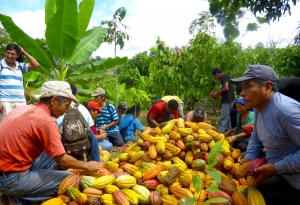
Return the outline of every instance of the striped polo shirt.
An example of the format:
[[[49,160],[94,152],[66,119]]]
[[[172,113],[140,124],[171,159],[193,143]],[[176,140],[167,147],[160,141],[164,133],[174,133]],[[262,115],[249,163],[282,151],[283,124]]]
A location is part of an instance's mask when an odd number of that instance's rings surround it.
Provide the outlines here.
[[[114,106],[108,103],[105,103],[107,104],[103,107],[102,108],[101,112],[99,113],[96,119],[97,127],[98,128],[104,125],[110,124],[111,122],[119,120],[119,118],[116,110]],[[109,127],[106,131],[108,133],[118,132],[119,131],[118,126],[111,126],[113,127]]]
[[[28,71],[28,64],[20,63],[16,61],[16,69],[13,69],[7,65],[5,59],[2,59],[0,63],[1,63],[0,68],[0,101],[15,102],[24,102],[26,101],[24,93],[23,78],[23,73]]]

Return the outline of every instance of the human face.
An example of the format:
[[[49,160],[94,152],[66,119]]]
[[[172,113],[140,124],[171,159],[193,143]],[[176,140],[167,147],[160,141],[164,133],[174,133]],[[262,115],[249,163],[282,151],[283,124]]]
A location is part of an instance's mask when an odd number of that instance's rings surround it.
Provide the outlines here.
[[[51,115],[52,116],[56,118],[57,118],[65,113],[69,110],[69,107],[71,103],[71,100],[67,98],[63,99],[65,100],[60,100],[55,96],[51,99],[50,103],[49,108]]]
[[[15,62],[18,57],[18,56],[15,50],[6,50],[5,55],[5,60],[8,65],[12,65],[16,63]]]
[[[217,72],[214,76],[214,77],[216,80],[220,80],[222,76],[222,74],[218,73]]]
[[[123,108],[119,108],[118,110],[119,114],[123,115],[126,111],[127,110]]]
[[[97,119],[96,118],[99,112],[95,109],[91,108],[90,112],[93,119]]]
[[[242,113],[245,113],[247,111],[247,107],[244,105],[242,105],[238,103],[236,103],[236,110]]]
[[[100,104],[101,104],[105,101],[105,97],[100,95],[99,96],[95,96],[95,101],[99,103]]]
[[[263,85],[253,80],[250,80],[242,82],[242,89],[241,96],[244,100],[247,107],[255,108],[259,110],[261,110],[263,109],[270,98],[272,93],[272,82],[268,81],[266,83],[265,81]]]

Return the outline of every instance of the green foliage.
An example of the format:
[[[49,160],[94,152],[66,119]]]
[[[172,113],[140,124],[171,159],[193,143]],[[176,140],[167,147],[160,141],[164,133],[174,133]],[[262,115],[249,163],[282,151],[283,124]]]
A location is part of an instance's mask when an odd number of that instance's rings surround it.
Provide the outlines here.
[[[9,42],[11,42],[11,40],[8,34],[5,29],[4,29],[0,27],[0,56],[4,56],[5,50],[6,47]]]
[[[257,23],[248,23],[247,26],[246,30],[249,31],[255,31],[259,28],[258,27]]]
[[[219,185],[221,183],[222,179],[221,175],[219,171],[213,171],[209,170],[207,171],[209,176],[212,177]]]
[[[201,189],[203,185],[203,180],[200,179],[202,178],[198,175],[194,175],[193,177],[192,175],[192,182],[195,189],[196,193],[200,193]]]
[[[78,17],[77,4],[76,0],[60,0],[56,2],[56,13],[48,20],[45,35],[47,44],[53,56],[58,59],[68,59],[72,54],[78,41]]]
[[[207,11],[201,11],[203,12],[199,13],[199,17],[198,18],[193,20],[189,27],[189,33],[194,35],[200,32],[206,33],[209,34],[214,34],[213,30],[216,26],[214,22],[214,19],[211,14]]]
[[[217,157],[222,150],[223,141],[221,140],[217,142],[216,141],[215,145],[211,148],[208,159],[208,170],[212,169],[217,163]]]
[[[214,198],[212,198],[205,201],[205,204],[212,204],[219,203],[223,203],[227,201],[227,199],[218,197]]]
[[[114,14],[112,20],[104,21],[101,22],[101,25],[107,25],[107,30],[106,35],[104,40],[109,43],[113,43],[114,45],[114,54],[116,57],[116,49],[117,45],[122,49],[124,46],[125,40],[129,40],[129,35],[122,30],[123,29],[127,29],[127,26],[124,24],[122,22],[126,15],[126,10],[124,7],[120,7],[122,8],[117,9]]]
[[[195,204],[196,200],[197,199],[191,197],[189,198],[184,199],[183,203],[181,204],[184,205],[191,205]]]
[[[224,35],[227,40],[232,40],[236,38],[239,34],[238,27],[240,18],[243,17],[245,10],[248,9],[255,15],[257,15],[257,13],[264,14],[264,16],[257,19],[259,23],[269,22],[273,20],[274,21],[280,18],[283,14],[287,13],[291,14],[290,10],[292,5],[296,6],[297,0],[274,0],[266,1],[246,0],[248,1],[242,0],[209,0],[209,9],[211,13],[217,20],[217,21],[223,28]]]

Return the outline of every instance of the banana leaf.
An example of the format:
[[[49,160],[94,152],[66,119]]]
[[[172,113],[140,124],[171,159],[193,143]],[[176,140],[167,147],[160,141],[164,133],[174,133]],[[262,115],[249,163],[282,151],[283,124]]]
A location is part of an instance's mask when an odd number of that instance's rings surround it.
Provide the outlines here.
[[[85,34],[87,28],[90,21],[91,16],[94,8],[95,0],[82,0],[79,7],[78,24],[78,36],[81,37]]]
[[[53,55],[55,57],[58,59],[68,59],[72,54],[78,42],[78,21],[77,0],[56,0],[56,4],[57,12],[48,20],[45,35],[47,44]]]
[[[45,22],[46,26],[49,20],[56,12],[56,5],[55,0],[46,0],[45,5]]]
[[[88,60],[90,57],[93,51],[95,51],[100,45],[102,43],[105,36],[106,30],[103,28],[99,26],[98,26],[87,31],[80,41],[77,45],[72,55],[69,60],[69,63],[74,64],[80,64]]]

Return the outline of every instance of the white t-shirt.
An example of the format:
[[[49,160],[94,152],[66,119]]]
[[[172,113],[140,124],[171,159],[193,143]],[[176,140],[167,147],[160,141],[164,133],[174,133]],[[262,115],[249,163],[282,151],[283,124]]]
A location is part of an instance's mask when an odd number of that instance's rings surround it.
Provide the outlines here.
[[[84,118],[88,125],[90,127],[94,125],[94,122],[89,111],[81,104],[79,104],[78,109]],[[56,119],[56,121],[59,128],[63,127],[62,126],[62,124],[64,117],[64,115],[63,115]],[[75,103],[72,102],[70,106],[73,107],[75,106]]]

